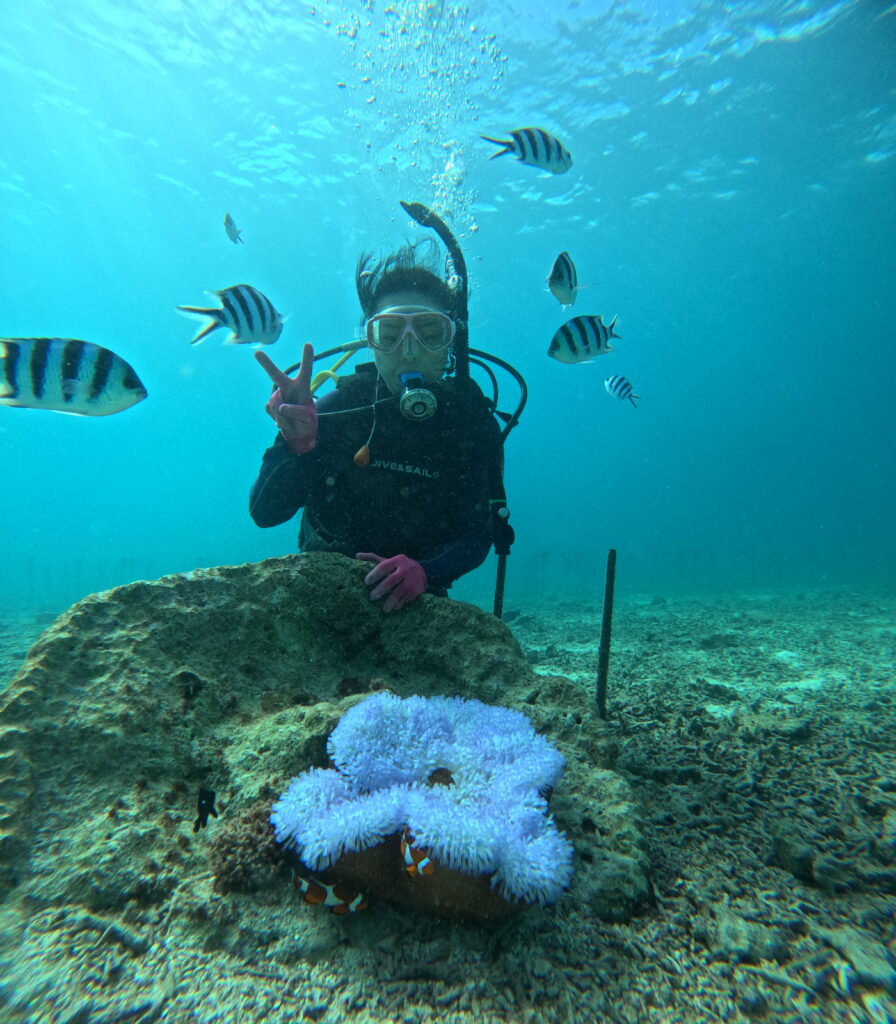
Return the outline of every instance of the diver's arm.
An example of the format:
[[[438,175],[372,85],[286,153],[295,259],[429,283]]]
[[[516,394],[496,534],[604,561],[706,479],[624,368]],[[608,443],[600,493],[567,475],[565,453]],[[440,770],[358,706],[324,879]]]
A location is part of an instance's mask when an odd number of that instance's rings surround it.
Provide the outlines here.
[[[485,411],[483,402],[478,411],[479,426],[467,427],[477,439],[476,448],[479,458],[466,476],[466,483],[462,490],[466,497],[461,510],[461,525],[458,536],[453,540],[425,553],[420,560],[431,586],[445,585],[480,566],[485,560],[493,543],[491,511],[491,499],[499,496],[493,492],[496,481],[499,487],[503,477],[503,444],[499,427],[491,414]]]
[[[308,494],[307,471],[308,461],[314,459],[314,453],[297,455],[290,451],[282,436],[278,435],[274,443],[264,454],[261,469],[250,493],[249,511],[254,522],[260,527],[271,527],[287,521],[305,504]]]
[[[257,351],[254,356],[276,386],[265,407],[267,413],[276,423],[289,449],[295,454],[306,454],[317,445],[317,413],[310,386],[314,357],[313,346],[305,343],[299,370],[293,379],[282,372],[264,352]]]
[[[487,463],[482,465],[467,480],[467,485],[464,489],[467,498],[463,505],[458,535],[452,540],[424,553],[419,560],[426,573],[430,585],[434,587],[446,585],[481,565],[487,557],[493,540],[490,504],[492,474]],[[500,480],[502,454],[499,441],[493,468]]]
[[[420,561],[431,587],[445,586],[481,565],[487,556],[491,545],[490,537],[483,536],[480,530],[477,535],[461,537],[426,554]]]
[[[315,467],[320,466],[321,450],[317,445],[317,412],[313,411],[313,436],[304,430],[303,437],[311,444],[295,446],[296,434],[285,435],[282,427],[273,444],[264,454],[259,475],[250,492],[249,508],[252,519],[259,527],[271,527],[287,521],[306,505],[310,492],[310,484]],[[339,408],[338,391],[332,391],[315,403],[321,412]],[[311,358],[310,346],[305,345],[300,376],[307,377]],[[262,353],[256,353],[256,358],[267,366],[271,375],[276,376],[280,372],[265,358],[261,360]],[[277,419],[269,409],[272,418]]]

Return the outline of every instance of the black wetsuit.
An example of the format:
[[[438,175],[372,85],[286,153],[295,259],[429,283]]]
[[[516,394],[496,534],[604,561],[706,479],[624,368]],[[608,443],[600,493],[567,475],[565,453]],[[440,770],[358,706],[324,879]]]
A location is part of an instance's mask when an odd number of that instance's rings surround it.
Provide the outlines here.
[[[364,550],[388,557],[402,553],[422,564],[432,591],[443,591],[452,581],[483,563],[492,541],[490,500],[502,497],[502,449],[500,429],[479,387],[472,381],[446,378],[430,387],[439,402],[435,414],[425,421],[409,421],[400,412],[397,399],[380,383],[373,364],[364,364],[318,402],[318,445],[304,456],[291,453],[279,435],[264,455],[261,470],[250,494],[250,514],[261,528],[282,524],[304,507],[299,539],[301,551],[332,550],[352,556]],[[359,468],[353,460],[370,435],[375,419],[368,466]],[[371,406],[376,396],[387,399],[377,403],[375,412]]]

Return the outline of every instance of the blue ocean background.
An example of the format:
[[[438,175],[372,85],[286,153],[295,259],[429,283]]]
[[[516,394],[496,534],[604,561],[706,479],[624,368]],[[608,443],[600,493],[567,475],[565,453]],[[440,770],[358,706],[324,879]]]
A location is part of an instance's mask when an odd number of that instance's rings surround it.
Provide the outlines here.
[[[507,603],[599,597],[607,548],[619,550],[618,587],[628,594],[888,587],[896,577],[894,382],[896,378],[896,6],[884,2],[606,3],[281,2],[39,0],[4,7],[0,59],[0,337],[68,336],[107,346],[131,362],[149,389],[146,402],[101,420],[0,406],[3,526],[0,609],[60,610],[86,594],[140,578],[285,554],[296,550],[297,521],[263,532],[248,517],[248,491],[274,430],[264,411],[269,385],[247,346],[222,346],[222,332],[191,348],[196,325],[176,312],[177,304],[204,305],[207,291],[248,281],[290,317],[270,355],[282,366],[295,362],[305,341],[322,350],[360,335],[353,279],[357,255],[423,237],[398,206],[400,200],[426,202],[444,215],[465,247],[471,279],[471,343],[515,364],[529,383],[529,404],[506,445],[506,484],[517,540],[508,564]],[[572,314],[619,315],[617,350],[588,365],[564,366],[545,356],[552,333]],[[497,135],[535,124],[559,136],[575,158],[570,173],[554,177],[495,153],[478,135]],[[569,250],[587,287],[566,315],[544,284],[555,255]],[[452,591],[489,607],[495,556]],[[602,382],[623,373],[642,397],[637,410],[607,395]],[[246,243],[232,245],[221,224],[229,211]],[[507,380],[501,405],[512,409],[517,393]]]

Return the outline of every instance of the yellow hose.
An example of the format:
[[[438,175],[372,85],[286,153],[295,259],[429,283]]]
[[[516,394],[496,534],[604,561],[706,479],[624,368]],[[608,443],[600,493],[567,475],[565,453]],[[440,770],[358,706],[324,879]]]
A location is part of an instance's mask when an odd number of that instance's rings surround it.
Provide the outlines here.
[[[313,395],[319,387],[328,380],[332,379],[334,382],[338,379],[335,371],[339,369],[350,357],[355,354],[354,351],[349,351],[340,356],[333,365],[331,369],[319,371],[313,378],[310,385],[310,390]]]

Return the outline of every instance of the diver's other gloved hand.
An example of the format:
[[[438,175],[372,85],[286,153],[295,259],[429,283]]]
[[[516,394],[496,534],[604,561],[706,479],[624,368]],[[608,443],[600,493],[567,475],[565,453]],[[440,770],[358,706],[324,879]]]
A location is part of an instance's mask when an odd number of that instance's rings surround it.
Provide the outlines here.
[[[317,444],[317,414],[310,390],[310,381],[314,358],[313,345],[305,344],[303,348],[302,360],[296,376],[292,378],[283,373],[264,352],[256,351],[255,357],[277,387],[266,404],[265,409],[277,425],[289,449],[296,454],[304,454],[312,450]]]
[[[428,581],[425,571],[419,563],[402,554],[387,558],[369,552],[356,554],[357,559],[376,563],[374,567],[364,578],[365,584],[374,586],[369,595],[373,601],[385,597],[382,610],[387,613],[400,608],[416,599],[425,591]]]

